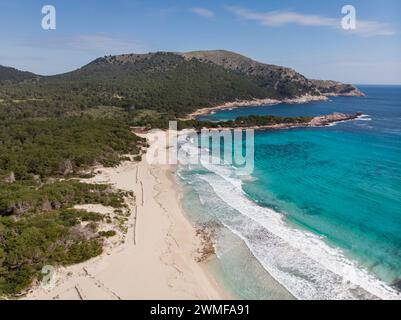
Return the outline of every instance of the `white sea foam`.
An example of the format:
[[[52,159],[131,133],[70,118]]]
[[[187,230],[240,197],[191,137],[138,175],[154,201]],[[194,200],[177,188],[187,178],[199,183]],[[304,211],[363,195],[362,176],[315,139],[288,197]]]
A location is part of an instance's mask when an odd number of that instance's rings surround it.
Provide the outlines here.
[[[363,114],[354,119],[348,120],[337,121],[335,122],[330,123],[325,127],[332,127],[338,125],[338,124],[347,122],[352,121],[371,121],[372,119],[369,115]],[[313,126],[316,127],[321,127],[319,126]]]
[[[395,290],[352,261],[346,258],[341,250],[330,246],[320,237],[314,234],[288,225],[283,218],[283,215],[267,208],[262,207],[248,199],[242,188],[242,183],[240,179],[235,177],[235,168],[203,162],[203,167],[214,174],[200,175],[200,177],[210,185],[216,195],[230,207],[240,213],[239,218],[221,216],[221,222],[244,241],[254,255],[268,272],[298,299],[357,299],[362,298],[401,299],[401,295]],[[182,145],[190,157],[204,151],[194,147],[189,144]]]
[[[370,121],[373,119],[369,116],[371,115],[363,114],[359,116],[354,120],[359,121]]]

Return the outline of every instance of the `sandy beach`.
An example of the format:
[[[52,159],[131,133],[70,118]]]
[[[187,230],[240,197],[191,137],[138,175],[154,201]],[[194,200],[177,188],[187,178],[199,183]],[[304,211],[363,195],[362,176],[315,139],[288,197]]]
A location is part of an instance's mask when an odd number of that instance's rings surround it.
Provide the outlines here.
[[[131,214],[128,221],[128,230],[121,242],[107,245],[102,255],[79,265],[57,269],[55,276],[55,286],[46,288],[39,285],[27,295],[26,299],[78,299],[82,300],[113,299],[226,299],[230,297],[217,284],[207,269],[206,262],[197,262],[205,244],[185,216],[180,203],[180,191],[173,178],[174,167],[169,165],[151,165],[144,160],[138,163],[127,161],[116,168],[97,168],[98,174],[89,182],[108,183],[121,190],[134,191],[137,201],[128,204]],[[88,206],[91,210],[105,213],[110,209],[100,206]]]

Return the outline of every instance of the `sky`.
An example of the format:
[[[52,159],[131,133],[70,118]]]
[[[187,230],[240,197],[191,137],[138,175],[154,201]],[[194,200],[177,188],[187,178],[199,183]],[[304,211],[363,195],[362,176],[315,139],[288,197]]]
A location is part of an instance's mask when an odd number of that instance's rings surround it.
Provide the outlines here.
[[[137,53],[160,51],[181,51],[223,49],[237,52],[261,62],[291,67],[309,78],[328,79],[357,84],[401,84],[401,0],[332,0],[328,1],[314,0],[175,0],[115,0],[111,1],[89,0],[28,0],[24,1],[0,0],[0,64],[45,75],[67,72],[83,66],[98,57],[112,54]],[[42,9],[43,5],[52,5],[56,10],[56,30],[46,30],[42,29]],[[355,8],[356,20],[355,29],[348,30],[342,29],[343,5],[351,5]]]

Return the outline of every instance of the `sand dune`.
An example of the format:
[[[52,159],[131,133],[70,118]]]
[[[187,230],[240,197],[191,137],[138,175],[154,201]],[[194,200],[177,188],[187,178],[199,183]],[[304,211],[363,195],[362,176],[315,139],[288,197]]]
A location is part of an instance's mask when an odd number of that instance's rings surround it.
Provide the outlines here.
[[[30,299],[215,299],[228,298],[227,294],[217,285],[204,264],[194,261],[202,241],[196,236],[195,229],[186,218],[179,202],[179,191],[172,175],[173,166],[151,166],[145,160],[139,163],[127,162],[116,168],[100,168],[100,172],[90,182],[109,183],[120,189],[134,191],[137,203],[130,203],[131,216],[128,223],[129,227],[123,244],[108,246],[101,256],[81,264],[66,268],[60,268],[56,273],[56,285],[52,288],[37,287],[26,297]],[[103,211],[100,206],[91,208],[92,210]]]

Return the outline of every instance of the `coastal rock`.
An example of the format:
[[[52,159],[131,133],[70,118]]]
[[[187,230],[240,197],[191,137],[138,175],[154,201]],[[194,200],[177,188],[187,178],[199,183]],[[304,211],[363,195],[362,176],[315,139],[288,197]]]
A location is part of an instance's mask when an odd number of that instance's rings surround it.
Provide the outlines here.
[[[217,110],[222,110],[234,108],[245,107],[265,106],[269,105],[273,105],[282,103],[293,104],[300,104],[317,101],[326,101],[328,100],[327,96],[323,95],[313,95],[307,94],[299,97],[283,99],[281,100],[268,98],[264,99],[240,100],[229,102],[216,106],[207,108],[201,108],[194,112],[183,118],[184,120],[195,119],[199,116],[212,113]]]
[[[356,119],[357,117],[361,115],[361,113],[351,114],[347,114],[335,112],[335,113],[327,115],[314,117],[309,123],[309,126],[323,126],[336,122],[349,120]]]
[[[297,98],[289,99],[285,99],[281,101],[281,102],[289,104],[301,104],[316,101],[325,101],[329,99],[324,95],[311,95],[307,94]]]
[[[401,292],[401,279],[399,279],[395,281],[392,285],[395,289]]]
[[[215,250],[213,242],[213,235],[211,230],[204,226],[196,228],[196,236],[200,239],[201,243],[201,247],[197,250],[198,255],[195,257],[195,261],[199,263],[206,261],[212,256],[215,254]]]
[[[322,95],[329,96],[364,96],[365,94],[359,90],[359,89],[354,86],[350,84],[344,84],[336,81],[328,80],[311,80],[315,85],[321,93]]]
[[[224,130],[243,129],[266,130],[274,130],[299,127],[309,127],[326,126],[333,123],[356,119],[363,114],[359,112],[352,114],[346,114],[337,112],[332,114],[313,117],[283,118],[276,118],[272,116],[258,116],[238,117],[235,121],[231,121],[216,123],[212,123],[204,122],[202,123],[203,127],[209,128],[212,130]]]

